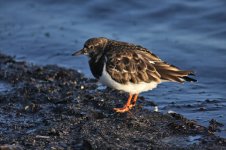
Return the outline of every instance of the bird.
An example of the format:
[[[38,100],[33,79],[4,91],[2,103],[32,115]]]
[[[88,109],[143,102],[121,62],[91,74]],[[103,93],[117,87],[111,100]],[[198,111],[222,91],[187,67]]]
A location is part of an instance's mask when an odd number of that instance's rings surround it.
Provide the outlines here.
[[[81,50],[76,51],[71,55],[75,56],[84,55],[88,56],[89,60],[89,66],[92,73],[95,78],[101,83],[111,88],[129,93],[128,99],[124,106],[120,108],[113,108],[115,112],[122,113],[127,112],[131,110],[135,105],[139,94],[143,92],[151,90],[157,87],[158,84],[165,82],[175,82],[182,83],[187,81],[190,82],[194,82],[198,81],[190,76],[195,75],[193,71],[189,70],[182,70],[177,67],[166,62],[161,59],[156,55],[146,48],[142,47],[142,46],[130,43],[114,40],[109,39],[105,37],[95,37],[87,40]]]

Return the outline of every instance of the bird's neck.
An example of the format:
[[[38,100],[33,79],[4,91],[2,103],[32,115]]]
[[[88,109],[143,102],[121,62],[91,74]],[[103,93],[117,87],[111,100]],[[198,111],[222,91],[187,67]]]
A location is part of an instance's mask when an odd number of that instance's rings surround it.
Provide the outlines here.
[[[95,57],[92,57],[90,58],[89,63],[90,69],[92,73],[95,78],[99,79],[99,78],[102,74],[105,61],[104,55],[99,55]]]

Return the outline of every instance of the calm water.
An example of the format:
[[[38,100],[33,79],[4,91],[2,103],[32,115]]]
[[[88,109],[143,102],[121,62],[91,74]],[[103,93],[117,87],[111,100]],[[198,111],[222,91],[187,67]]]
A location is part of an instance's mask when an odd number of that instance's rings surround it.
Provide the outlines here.
[[[194,84],[181,84],[169,83],[160,85],[157,89],[143,94],[147,100],[153,100],[159,105],[160,111],[166,112],[170,110],[184,114],[188,118],[197,120],[204,125],[208,125],[208,121],[213,118],[222,123],[226,126],[226,34],[226,0],[201,0],[197,1],[191,0],[173,0],[169,1],[165,0],[140,2],[136,0],[111,0],[107,1],[101,0],[76,0],[78,1],[68,0],[63,1],[57,0],[44,0],[40,1],[30,0],[19,1],[15,0],[8,1],[0,0],[0,51],[15,56],[20,60],[26,60],[36,64],[56,64],[67,67],[77,69],[86,74],[87,77],[92,77],[88,67],[87,59],[84,57],[75,58],[70,55],[73,51],[82,48],[84,41],[91,37],[105,36],[109,38],[140,44],[152,51],[163,59],[184,69],[192,69],[196,71],[199,82]],[[220,135],[226,137],[225,126]]]

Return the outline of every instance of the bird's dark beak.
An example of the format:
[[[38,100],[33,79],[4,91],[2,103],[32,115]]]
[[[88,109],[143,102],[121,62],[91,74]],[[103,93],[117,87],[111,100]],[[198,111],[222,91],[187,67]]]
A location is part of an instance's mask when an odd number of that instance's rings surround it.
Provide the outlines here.
[[[86,53],[86,50],[84,48],[78,51],[76,51],[71,55],[73,56],[77,56],[82,55]]]

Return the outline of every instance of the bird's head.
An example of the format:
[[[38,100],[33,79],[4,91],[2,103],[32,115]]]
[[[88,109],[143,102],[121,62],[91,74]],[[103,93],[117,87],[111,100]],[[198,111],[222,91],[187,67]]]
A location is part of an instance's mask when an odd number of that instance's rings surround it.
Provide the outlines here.
[[[98,55],[102,54],[108,41],[108,39],[103,37],[99,37],[101,38],[91,38],[86,41],[83,48],[81,50],[77,51],[72,54],[74,56],[82,55],[86,55],[91,58],[94,57],[98,56]]]

